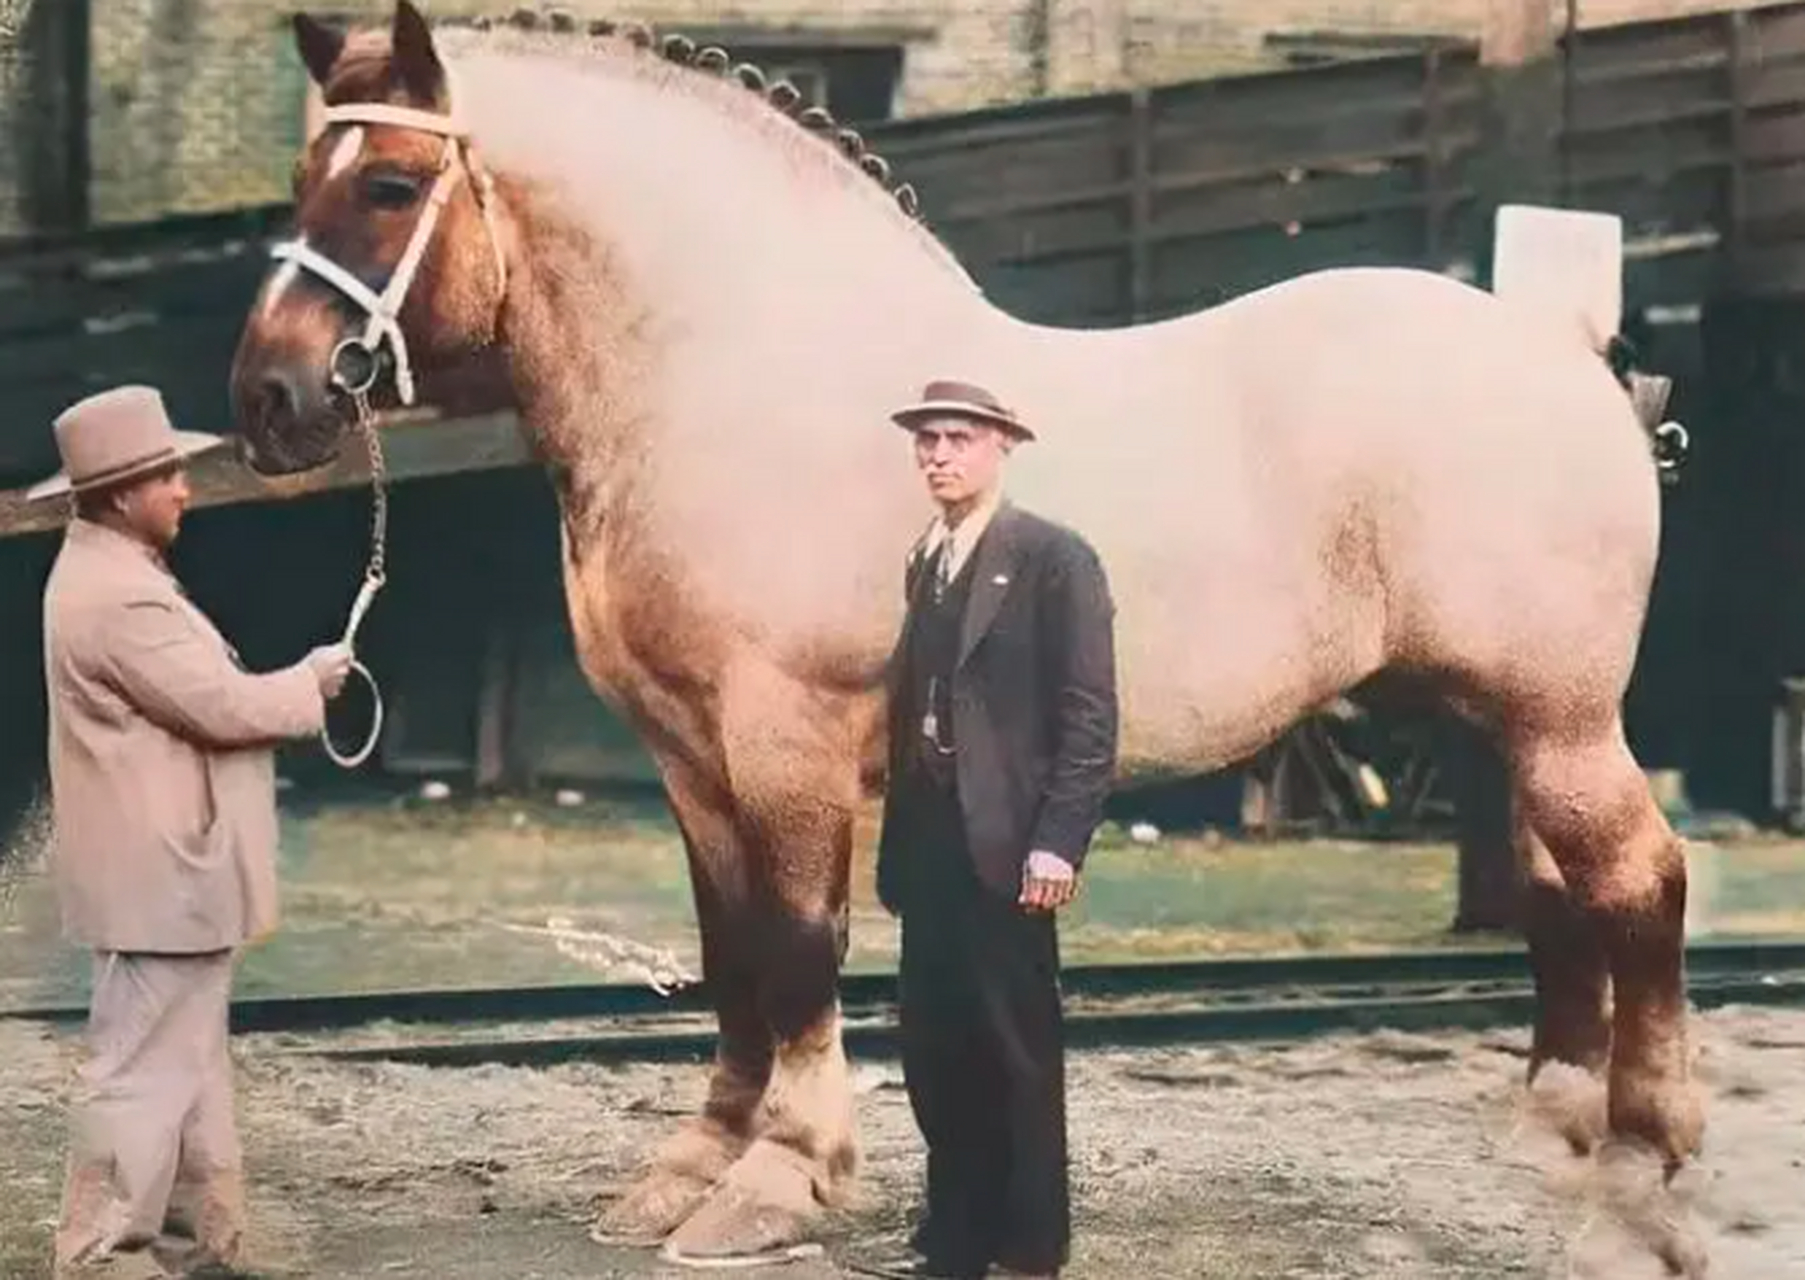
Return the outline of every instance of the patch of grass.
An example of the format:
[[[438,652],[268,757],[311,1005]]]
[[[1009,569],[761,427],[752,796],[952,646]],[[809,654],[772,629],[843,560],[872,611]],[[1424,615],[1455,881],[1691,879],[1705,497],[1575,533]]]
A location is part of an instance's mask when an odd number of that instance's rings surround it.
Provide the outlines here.
[[[243,996],[391,989],[635,980],[631,969],[588,961],[539,931],[559,917],[576,929],[670,950],[692,973],[701,970],[686,858],[670,815],[656,799],[595,799],[573,808],[503,799],[429,804],[408,800],[293,809],[285,816],[281,862],[285,919],[276,934],[246,953],[236,991]],[[1455,857],[1449,846],[1331,842],[1260,844],[1173,837],[1145,847],[1106,825],[1087,864],[1083,893],[1062,919],[1062,953],[1067,965],[1279,952],[1347,952],[1499,942],[1447,934],[1455,907]],[[1695,923],[1717,934],[1805,934],[1805,841],[1765,841],[1693,848]],[[87,957],[61,941],[48,877],[26,879],[10,906],[0,907],[0,1005],[77,1003],[86,997]],[[863,814],[855,838],[851,971],[887,970],[895,964],[897,927],[876,902],[871,875],[876,828],[874,811]]]

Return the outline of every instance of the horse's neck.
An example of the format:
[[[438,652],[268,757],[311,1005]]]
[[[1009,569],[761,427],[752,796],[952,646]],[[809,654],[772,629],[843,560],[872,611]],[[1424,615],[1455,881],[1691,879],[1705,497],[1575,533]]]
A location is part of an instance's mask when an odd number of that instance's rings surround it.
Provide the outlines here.
[[[834,336],[852,342],[874,319],[893,327],[906,314],[928,324],[948,324],[980,302],[973,285],[942,250],[907,222],[871,180],[829,155],[807,155],[811,139],[785,136],[785,122],[741,119],[715,98],[715,86],[686,90],[617,65],[473,52],[458,65],[458,93],[466,98],[480,148],[498,173],[524,180],[555,199],[561,217],[580,224],[605,246],[620,281],[642,300],[649,319],[688,348],[755,342],[766,370],[784,345],[815,360],[833,358],[814,343]],[[743,112],[769,110],[749,94]]]

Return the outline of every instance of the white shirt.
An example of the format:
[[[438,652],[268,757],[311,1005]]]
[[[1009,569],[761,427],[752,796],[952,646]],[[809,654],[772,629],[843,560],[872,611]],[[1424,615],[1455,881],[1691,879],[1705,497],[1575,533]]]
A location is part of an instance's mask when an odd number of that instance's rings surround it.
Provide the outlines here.
[[[920,542],[920,554],[925,562],[945,540],[951,539],[951,552],[946,574],[948,582],[957,576],[1000,505],[1001,492],[994,489],[982,497],[956,526],[949,526],[944,513],[936,516]]]

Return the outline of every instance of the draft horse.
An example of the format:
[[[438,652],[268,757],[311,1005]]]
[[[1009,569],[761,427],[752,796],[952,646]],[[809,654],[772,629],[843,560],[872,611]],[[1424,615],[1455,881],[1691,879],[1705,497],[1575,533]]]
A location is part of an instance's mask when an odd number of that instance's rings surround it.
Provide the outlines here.
[[[1122,776],[1217,769],[1246,758],[1315,707],[1383,672],[1422,682],[1496,737],[1512,773],[1535,891],[1529,929],[1539,1001],[1531,1073],[1556,1060],[1584,1069],[1602,1102],[1571,1136],[1641,1143],[1675,1167],[1697,1148],[1703,1119],[1689,1082],[1682,927],[1684,856],[1627,747],[1621,713],[1657,560],[1660,493],[1647,430],[1595,342],[1488,292],[1425,270],[1340,268],[1307,275],[1180,318],[1096,332],[1036,326],[993,306],[920,220],[915,195],[848,129],[719,51],[632,27],[532,18],[435,30],[405,1],[386,26],[340,33],[302,15],[295,32],[324,109],[295,169],[296,228],[250,309],[230,377],[243,460],[267,478],[325,465],[347,441],[351,416],[329,377],[335,353],[381,357],[380,405],[433,397],[473,363],[496,370],[556,488],[569,618],[587,680],[637,731],[655,760],[686,847],[719,1041],[708,1097],[597,1224],[598,1234],[656,1242],[679,1258],[745,1256],[798,1239],[850,1189],[859,1159],[838,1003],[855,811],[881,787],[883,672],[901,615],[904,557],[928,515],[902,434],[885,417],[933,377],[964,376],[997,389],[1041,430],[1011,466],[1017,500],[1086,532],[1108,566],[1118,610]]]

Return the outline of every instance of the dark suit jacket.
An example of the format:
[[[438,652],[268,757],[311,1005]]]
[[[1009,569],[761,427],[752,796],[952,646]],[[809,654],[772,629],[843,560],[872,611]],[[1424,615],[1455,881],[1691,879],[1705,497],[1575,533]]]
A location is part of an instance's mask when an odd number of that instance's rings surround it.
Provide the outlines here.
[[[1046,849],[1081,867],[1113,779],[1118,731],[1113,632],[1114,608],[1105,574],[1095,551],[1080,535],[1004,501],[969,557],[971,584],[951,693],[957,750],[956,769],[969,846],[980,880],[1012,901],[1019,895],[1022,868],[1030,851]],[[910,807],[899,781],[920,725],[900,723],[908,697],[900,685],[925,560],[918,547],[906,567],[905,592],[910,605],[889,666],[889,763],[877,872],[879,898],[893,914],[901,909],[899,868],[910,855]]]

